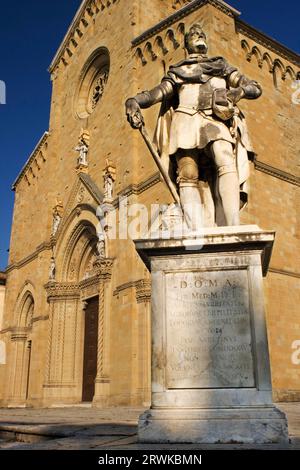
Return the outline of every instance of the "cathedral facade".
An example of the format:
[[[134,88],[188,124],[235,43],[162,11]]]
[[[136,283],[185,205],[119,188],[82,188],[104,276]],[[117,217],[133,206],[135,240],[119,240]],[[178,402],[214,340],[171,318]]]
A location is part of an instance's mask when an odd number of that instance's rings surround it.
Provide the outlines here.
[[[264,229],[277,231],[268,275],[264,282],[274,401],[300,399],[300,275],[298,262],[300,225],[299,212],[299,151],[300,101],[296,89],[300,74],[300,56],[242,21],[235,9],[219,0],[84,0],[50,66],[53,87],[49,128],[45,132],[14,183],[15,201],[9,263],[2,284],[6,283],[5,303],[0,335],[6,358],[0,366],[0,406],[43,406],[90,403],[94,406],[150,406],[151,288],[149,273],[138,256],[126,227],[134,214],[130,213],[131,206],[151,209],[151,205],[172,203],[172,199],[139,133],[131,129],[126,120],[124,105],[127,98],[146,88],[151,89],[160,81],[170,66],[184,58],[184,32],[194,23],[200,23],[207,34],[210,55],[223,56],[243,73],[261,84],[264,95],[256,102],[242,102],[241,108],[247,119],[248,130],[256,153],[251,162],[249,201],[242,213],[242,224],[256,224]],[[159,107],[144,111],[148,131],[154,130]],[[107,210],[115,214],[115,237],[108,236]]]

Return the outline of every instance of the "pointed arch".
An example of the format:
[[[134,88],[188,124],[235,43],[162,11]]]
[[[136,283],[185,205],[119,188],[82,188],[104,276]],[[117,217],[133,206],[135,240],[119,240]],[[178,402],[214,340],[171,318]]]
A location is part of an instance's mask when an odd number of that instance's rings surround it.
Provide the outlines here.
[[[34,286],[31,282],[27,280],[23,285],[17,297],[15,306],[14,315],[14,323],[17,327],[26,328],[30,328],[32,325],[32,321],[34,313],[34,308],[35,290]]]
[[[162,38],[160,35],[158,35],[155,40],[154,44],[156,47],[156,48],[161,50],[163,55],[166,55],[169,51],[167,47],[166,47]]]
[[[282,84],[282,80],[284,79],[285,69],[284,65],[282,63],[279,59],[275,59],[273,65],[273,79],[276,89],[280,89]]]
[[[97,243],[102,235],[105,241],[105,250],[107,250],[107,245],[105,235],[97,217],[95,207],[85,204],[77,207],[73,210],[64,224],[58,238],[55,250],[57,273],[56,280],[60,282],[73,282],[81,280],[80,278],[84,277],[84,267],[88,264],[91,257],[96,256],[97,250]]]
[[[248,43],[244,38],[241,42],[241,46],[244,51],[245,52],[247,61],[251,62],[252,55],[249,44]]]
[[[297,80],[296,79],[296,74],[292,67],[291,66],[287,66],[285,71],[286,77],[290,78],[293,81]]]
[[[156,53],[154,52],[153,47],[150,41],[149,41],[145,44],[144,51],[144,55],[153,61],[155,61],[157,58],[158,57]]]
[[[266,63],[268,67],[268,70],[271,74],[273,71],[273,61],[270,55],[268,54],[270,53],[265,52],[263,55],[263,59],[262,57],[263,63]]]
[[[176,38],[174,31],[172,29],[168,29],[165,35],[165,37],[167,41],[172,46],[175,51],[179,46],[180,48],[180,44]]]
[[[146,58],[145,58],[141,48],[139,47],[138,47],[135,52],[134,56],[141,61],[141,62],[144,67],[147,63],[147,62]]]
[[[183,36],[185,35],[185,25],[182,21],[181,23],[179,23],[176,29],[176,32]]]
[[[257,46],[254,46],[252,49],[251,53],[257,60],[258,66],[261,68],[263,64],[263,58],[262,54],[260,50]]]

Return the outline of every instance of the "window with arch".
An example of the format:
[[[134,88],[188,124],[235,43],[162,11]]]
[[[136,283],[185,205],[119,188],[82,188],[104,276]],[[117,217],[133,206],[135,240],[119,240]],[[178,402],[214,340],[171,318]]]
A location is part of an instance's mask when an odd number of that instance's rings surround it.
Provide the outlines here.
[[[75,112],[77,116],[82,119],[89,117],[94,111],[102,97],[108,80],[110,68],[110,58],[108,49],[104,47],[100,47],[91,55],[84,66],[80,75],[80,78],[75,100]]]

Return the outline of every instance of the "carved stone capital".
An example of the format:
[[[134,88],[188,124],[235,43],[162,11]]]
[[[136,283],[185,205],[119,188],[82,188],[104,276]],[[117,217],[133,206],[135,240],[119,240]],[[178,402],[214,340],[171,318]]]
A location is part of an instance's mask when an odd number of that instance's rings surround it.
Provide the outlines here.
[[[80,298],[80,288],[78,284],[74,283],[66,283],[50,282],[45,285],[45,287],[47,294],[47,298],[48,302],[52,301],[61,300],[68,300],[73,299],[75,300]]]
[[[150,302],[151,300],[151,281],[146,279],[142,279],[142,280],[137,281],[135,285],[136,293],[136,297],[137,303]]]
[[[94,266],[97,270],[97,276],[98,274],[100,280],[109,280],[111,279],[113,263],[114,263],[114,259],[110,258],[99,258],[94,262]]]
[[[24,327],[15,327],[17,328],[13,328],[11,332],[11,341],[14,342],[24,342],[27,340],[29,329]]]

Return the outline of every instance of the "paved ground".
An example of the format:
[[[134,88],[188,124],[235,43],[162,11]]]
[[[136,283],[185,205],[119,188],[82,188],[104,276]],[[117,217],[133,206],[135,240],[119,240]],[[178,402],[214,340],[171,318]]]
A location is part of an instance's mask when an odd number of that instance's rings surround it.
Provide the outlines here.
[[[108,410],[100,410],[82,407],[39,409],[0,409],[0,449],[13,450],[39,449],[62,450],[165,450],[254,449],[279,449],[300,450],[300,403],[285,403],[278,406],[288,415],[290,443],[286,445],[199,445],[176,444],[162,445],[153,444],[149,445],[137,443],[137,420],[143,409],[124,409],[116,408]]]

